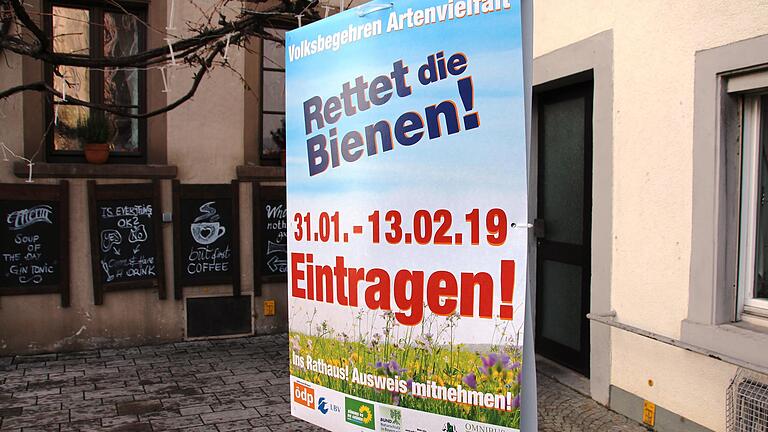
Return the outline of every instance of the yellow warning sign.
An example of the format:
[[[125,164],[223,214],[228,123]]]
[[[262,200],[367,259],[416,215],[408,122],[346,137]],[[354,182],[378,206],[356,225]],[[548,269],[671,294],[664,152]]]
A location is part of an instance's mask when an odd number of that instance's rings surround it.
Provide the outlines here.
[[[275,301],[273,300],[267,300],[265,301],[264,302],[264,316],[274,316],[275,314]]]
[[[652,427],[655,425],[655,421],[656,405],[649,401],[645,400],[643,404],[643,423],[648,426]]]

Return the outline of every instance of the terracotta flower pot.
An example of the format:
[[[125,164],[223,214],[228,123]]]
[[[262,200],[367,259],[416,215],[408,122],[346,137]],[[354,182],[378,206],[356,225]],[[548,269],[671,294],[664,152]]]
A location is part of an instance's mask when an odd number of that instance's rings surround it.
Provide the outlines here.
[[[105,163],[108,159],[110,150],[109,149],[109,145],[106,143],[92,143],[84,145],[84,151],[86,160],[90,163],[95,164],[101,164]]]

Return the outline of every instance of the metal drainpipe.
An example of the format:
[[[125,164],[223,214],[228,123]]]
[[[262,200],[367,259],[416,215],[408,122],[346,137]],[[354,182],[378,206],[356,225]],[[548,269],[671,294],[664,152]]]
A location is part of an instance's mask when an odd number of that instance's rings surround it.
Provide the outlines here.
[[[625,324],[619,322],[615,320],[616,314],[615,310],[605,314],[599,314],[591,313],[587,314],[587,318],[593,321],[600,323],[632,333],[679,348],[702,355],[763,374],[768,376],[768,368],[712,351],[708,349],[687,343],[682,341]]]

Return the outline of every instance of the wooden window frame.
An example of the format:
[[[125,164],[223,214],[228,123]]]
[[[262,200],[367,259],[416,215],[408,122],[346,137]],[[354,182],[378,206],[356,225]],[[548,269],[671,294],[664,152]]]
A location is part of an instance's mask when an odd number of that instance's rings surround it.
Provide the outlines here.
[[[259,102],[260,121],[261,129],[259,139],[259,159],[262,165],[281,165],[280,156],[270,157],[265,157],[264,150],[265,125],[264,118],[264,114],[273,115],[286,115],[285,111],[264,110],[264,88],[265,84],[264,75],[264,71],[275,72],[282,72],[285,77],[286,68],[268,67],[264,65],[264,59],[265,55],[264,48],[264,39],[260,39],[260,76],[259,81],[260,85],[259,92]],[[270,30],[289,31],[290,28],[274,26],[268,27],[264,30]]]
[[[53,37],[53,18],[52,14],[54,6],[88,9],[90,14],[89,35],[89,54],[103,51],[103,31],[96,22],[103,22],[104,12],[133,13],[142,21],[147,22],[148,14],[148,2],[138,1],[124,1],[119,4],[126,10],[124,11],[113,5],[106,4],[102,1],[90,0],[46,0],[43,5],[45,14],[44,30],[48,36]],[[146,164],[148,152],[148,135],[146,119],[138,119],[138,130],[139,149],[136,153],[111,152],[107,164]],[[51,127],[44,131],[45,161],[55,163],[82,163],[86,162],[83,150],[54,150],[54,131]],[[90,90],[91,102],[96,94],[96,103],[103,100],[104,80],[103,71],[96,71],[90,70]],[[139,112],[145,112],[147,108],[147,79],[145,70],[139,70],[138,77],[139,101]],[[147,31],[144,25],[139,25],[139,52],[147,49]],[[45,125],[51,125],[54,118],[54,105],[45,101]],[[53,87],[53,68],[49,65],[45,65],[44,70],[45,81]]]

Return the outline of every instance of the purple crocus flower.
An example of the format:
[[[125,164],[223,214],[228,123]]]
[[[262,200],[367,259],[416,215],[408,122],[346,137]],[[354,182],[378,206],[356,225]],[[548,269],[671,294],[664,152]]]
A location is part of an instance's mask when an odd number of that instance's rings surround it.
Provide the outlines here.
[[[476,377],[474,373],[470,373],[465,376],[464,376],[462,380],[465,384],[473,389],[477,389],[477,382]]]
[[[395,374],[399,374],[407,370],[402,368],[401,368],[399,364],[396,360],[391,360],[388,364],[388,368],[391,373]]]
[[[514,370],[520,367],[519,363],[510,364],[511,359],[507,353],[498,353],[490,352],[487,356],[481,357],[482,366],[479,367],[479,371],[488,376],[495,366],[501,370]]]
[[[513,399],[512,404],[512,408],[515,409],[519,409],[520,407],[520,396],[519,394]]]

